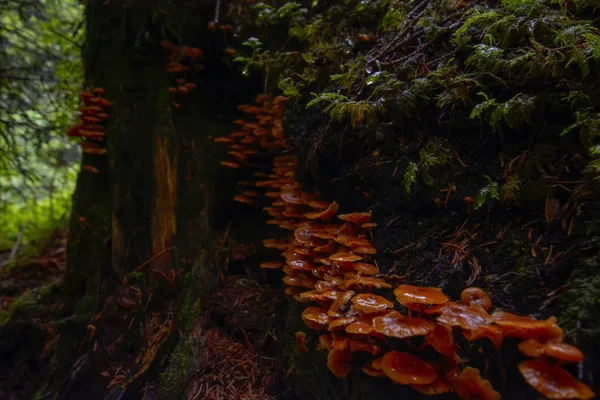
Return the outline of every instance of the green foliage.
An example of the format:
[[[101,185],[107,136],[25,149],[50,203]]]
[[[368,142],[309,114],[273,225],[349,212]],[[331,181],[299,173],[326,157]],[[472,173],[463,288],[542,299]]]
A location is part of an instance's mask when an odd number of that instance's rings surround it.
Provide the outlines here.
[[[329,113],[332,120],[342,122],[349,117],[352,127],[355,127],[357,123],[369,123],[374,121],[383,108],[382,103],[377,101],[371,102],[367,100],[355,101],[338,93],[322,93],[318,95],[313,92],[314,99],[307,104],[307,108],[325,103],[324,113]]]
[[[331,75],[330,79],[334,82],[336,82],[342,86],[348,93],[351,92],[353,86],[358,79],[362,85],[364,81],[366,74],[366,67],[367,61],[365,57],[359,56],[358,58],[350,60],[347,64],[341,66],[342,74]]]
[[[418,167],[416,163],[412,162],[410,162],[404,174],[403,179],[403,184],[406,192],[408,195],[411,191],[412,185],[417,182],[417,177]]]
[[[517,175],[512,175],[508,177],[506,182],[501,186],[500,191],[500,200],[506,204],[518,205],[519,203],[520,192],[521,182]]]
[[[493,199],[500,200],[499,186],[497,182],[493,182],[489,176],[485,175],[483,176],[488,180],[488,184],[479,190],[473,204],[473,209],[476,210],[482,207],[488,199]]]
[[[401,9],[398,1],[392,1],[388,6],[387,12],[386,12],[381,21],[380,27],[383,32],[398,31],[403,28],[406,21],[407,16],[405,11]]]
[[[536,96],[532,96],[520,93],[504,103],[499,103],[494,99],[490,99],[484,92],[477,93],[484,97],[485,101],[476,105],[473,109],[470,116],[473,119],[480,118],[486,120],[495,131],[501,121],[511,128],[516,128],[522,124],[529,121],[536,105]]]
[[[256,3],[253,8],[257,12],[255,20],[256,27],[267,27],[279,24],[289,24],[289,33],[295,32],[304,24],[306,15],[308,11],[305,7],[304,9],[298,2],[287,2],[278,8],[274,6],[264,3]]]
[[[269,56],[269,52],[262,52],[262,43],[259,39],[255,37],[251,37],[241,44],[250,49],[251,53],[247,56],[238,56],[232,61],[239,63],[242,69],[242,72],[247,74],[250,70],[255,69],[259,69],[263,68],[268,60]]]
[[[441,166],[450,164],[452,158],[453,152],[452,148],[445,142],[441,142],[434,138],[433,138],[428,141],[426,145],[419,150],[419,163],[410,162],[403,177],[403,184],[407,194],[410,194],[412,186],[417,182],[417,175],[419,171],[424,183],[429,186],[435,184],[431,175],[431,170]]]
[[[80,103],[76,95],[81,88],[83,80],[81,49],[85,32],[82,28],[83,6],[76,0],[59,1],[55,0],[38,1],[25,0],[0,2],[0,119],[0,212],[3,216],[3,223],[0,227],[0,248],[4,249],[12,246],[19,232],[23,232],[23,242],[30,244],[49,231],[61,218],[69,206],[80,155],[79,147],[65,136],[64,131],[74,120],[74,111]]]

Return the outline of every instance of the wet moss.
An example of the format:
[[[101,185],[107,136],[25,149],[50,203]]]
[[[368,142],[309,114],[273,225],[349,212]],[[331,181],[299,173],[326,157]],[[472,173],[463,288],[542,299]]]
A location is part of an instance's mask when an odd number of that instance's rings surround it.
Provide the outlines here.
[[[37,304],[35,296],[31,290],[27,290],[18,297],[13,301],[8,309],[4,310],[0,310],[0,326],[3,326],[7,324],[14,318],[21,316],[34,308]]]
[[[186,273],[182,282],[183,289],[180,298],[181,304],[180,309],[176,317],[178,326],[183,335],[169,356],[166,367],[159,377],[160,397],[166,399],[173,399],[177,398],[195,371],[198,351],[201,345],[198,336],[192,333],[195,323],[202,323],[199,319],[203,314],[206,302],[216,283],[208,256],[204,252],[196,261],[190,271]]]

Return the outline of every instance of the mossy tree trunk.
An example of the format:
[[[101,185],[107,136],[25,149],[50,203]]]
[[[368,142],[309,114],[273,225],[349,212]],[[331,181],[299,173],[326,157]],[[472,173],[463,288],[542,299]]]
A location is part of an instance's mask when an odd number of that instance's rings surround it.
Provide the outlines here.
[[[156,36],[158,27],[140,15],[144,10],[113,5],[104,5],[100,2],[90,2],[87,8],[88,36],[86,58],[87,79],[90,86],[104,88],[112,105],[108,112],[106,144],[108,148],[108,156],[84,154],[83,163],[92,165],[101,170],[99,174],[80,174],[73,200],[74,207],[70,226],[67,281],[70,300],[69,305],[85,313],[94,310],[100,283],[109,277],[117,282],[154,254],[172,247],[176,232],[177,176],[177,137],[171,121],[171,106],[168,96],[169,77],[165,72],[166,63],[160,49],[148,36]],[[171,268],[175,257],[161,257],[160,270]]]
[[[107,156],[84,154],[82,164],[97,167],[99,174],[81,171],[73,198],[73,208],[69,231],[66,279],[66,318],[59,323],[60,341],[40,398],[64,398],[137,396],[145,381],[155,378],[165,367],[170,352],[179,341],[184,350],[190,347],[179,333],[190,329],[218,275],[210,256],[214,228],[224,228],[217,206],[233,193],[233,174],[219,175],[218,163],[223,151],[212,143],[211,137],[230,132],[237,105],[249,101],[256,91],[234,75],[229,64],[222,59],[223,37],[198,29],[198,21],[211,21],[214,8],[213,1],[197,2],[192,6],[161,0],[110,2],[89,0],[86,9],[87,39],[84,55],[88,88],[101,87],[112,104],[106,126]],[[183,100],[181,109],[174,108],[168,89],[177,78],[167,73],[168,56],[159,43],[166,39],[178,44],[200,47],[204,51],[206,71],[185,75],[189,82],[196,82],[198,89]],[[175,393],[185,382],[181,360],[182,351],[177,351],[171,361],[172,367],[161,384],[162,398]],[[116,363],[128,368],[124,381],[109,389],[101,373]],[[165,339],[148,351],[156,332],[147,331],[153,316],[168,329]],[[122,305],[133,298],[135,304],[129,309]],[[142,296],[135,297],[138,288]]]

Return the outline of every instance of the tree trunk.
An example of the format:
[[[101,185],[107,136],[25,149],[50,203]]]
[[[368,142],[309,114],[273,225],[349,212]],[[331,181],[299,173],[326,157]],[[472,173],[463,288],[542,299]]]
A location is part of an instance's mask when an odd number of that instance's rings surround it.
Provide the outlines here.
[[[192,10],[179,8],[167,1],[121,2],[89,1],[86,8],[87,38],[85,53],[86,77],[89,88],[102,87],[111,103],[106,130],[107,156],[84,154],[82,164],[97,167],[99,174],[82,172],[78,178],[70,224],[67,267],[65,282],[69,317],[60,322],[61,337],[54,364],[42,393],[70,398],[116,396],[139,392],[143,376],[155,377],[167,355],[203,307],[203,302],[214,285],[217,273],[207,254],[207,246],[212,244],[214,226],[223,222],[215,218],[214,205],[221,202],[223,195],[230,199],[231,189],[216,193],[216,185],[233,188],[232,175],[215,176],[220,154],[209,138],[227,133],[243,92],[240,88],[248,84],[232,78],[231,70],[215,56],[204,73],[189,72],[184,78],[197,83],[196,93],[179,99],[181,110],[174,107],[169,89],[178,77],[167,73],[168,55],[159,43],[167,38],[176,42],[184,39],[204,44],[204,54],[220,52],[223,44],[190,33],[190,27],[197,28],[191,15],[210,15],[214,9],[212,4],[199,4]],[[109,388],[93,383],[113,363],[127,364],[124,358],[138,358],[119,383]]]

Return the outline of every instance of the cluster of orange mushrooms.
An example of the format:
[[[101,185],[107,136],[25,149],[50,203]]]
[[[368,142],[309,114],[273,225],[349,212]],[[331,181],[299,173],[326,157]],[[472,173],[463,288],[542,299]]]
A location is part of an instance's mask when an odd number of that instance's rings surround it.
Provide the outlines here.
[[[204,65],[195,62],[199,60],[203,57],[202,51],[197,48],[186,46],[180,47],[167,40],[163,40],[160,44],[164,49],[170,53],[168,57],[169,61],[167,72],[173,75],[179,75],[193,70],[199,72],[204,70]],[[175,82],[176,86],[169,87],[168,91],[174,98],[170,101],[175,108],[181,108],[180,103],[176,101],[176,96],[185,95],[190,92],[196,90],[197,86],[194,82],[187,82],[185,78],[176,78]],[[187,66],[181,63],[187,63]]]
[[[520,338],[519,350],[531,358],[519,364],[520,372],[528,383],[544,396],[554,399],[589,399],[595,396],[592,390],[561,367],[561,363],[580,363],[584,357],[579,349],[563,342],[563,332],[554,317],[544,320],[516,315],[497,309],[490,314],[492,303],[487,294],[479,288],[469,287],[462,291],[460,302],[451,301],[439,288],[401,284],[392,289],[389,276],[379,275],[379,269],[372,257],[378,252],[372,244],[372,229],[378,225],[371,221],[371,211],[338,215],[339,223],[333,222],[339,207],[338,203],[321,200],[317,192],[305,191],[295,179],[298,157],[284,152],[290,148],[285,139],[281,116],[287,99],[280,96],[273,99],[264,94],[257,97],[257,105],[245,105],[238,107],[253,119],[239,119],[234,122],[242,129],[213,141],[228,144],[233,160],[220,162],[224,167],[235,168],[262,168],[266,157],[273,164],[269,172],[259,171],[252,173],[258,180],[238,182],[240,192],[233,200],[255,206],[261,196],[271,200],[271,204],[263,208],[271,217],[266,224],[276,225],[288,232],[287,237],[263,240],[265,247],[279,249],[286,262],[275,261],[262,263],[260,268],[281,269],[284,273],[285,292],[299,302],[310,304],[302,313],[302,319],[309,328],[321,332],[316,349],[328,351],[328,367],[336,377],[341,378],[351,373],[353,359],[368,359],[361,369],[371,376],[391,379],[395,383],[407,385],[424,394],[434,395],[453,391],[462,399],[500,399],[500,395],[476,368],[463,365],[457,342],[459,332],[468,341],[487,339],[499,350],[505,337]],[[297,349],[301,352],[308,351],[305,332],[296,332]],[[403,344],[402,339],[409,352],[395,350]]]
[[[84,104],[78,111],[81,122],[67,129],[67,135],[70,137],[79,137],[84,139],[80,144],[84,153],[99,155],[104,155],[108,152],[106,148],[100,144],[104,141],[105,131],[104,123],[108,117],[107,110],[111,105],[111,102],[104,97],[105,91],[103,88],[97,87],[90,91],[84,91],[78,94]],[[95,173],[99,173],[98,169],[90,165],[83,165],[82,169],[88,172]]]

